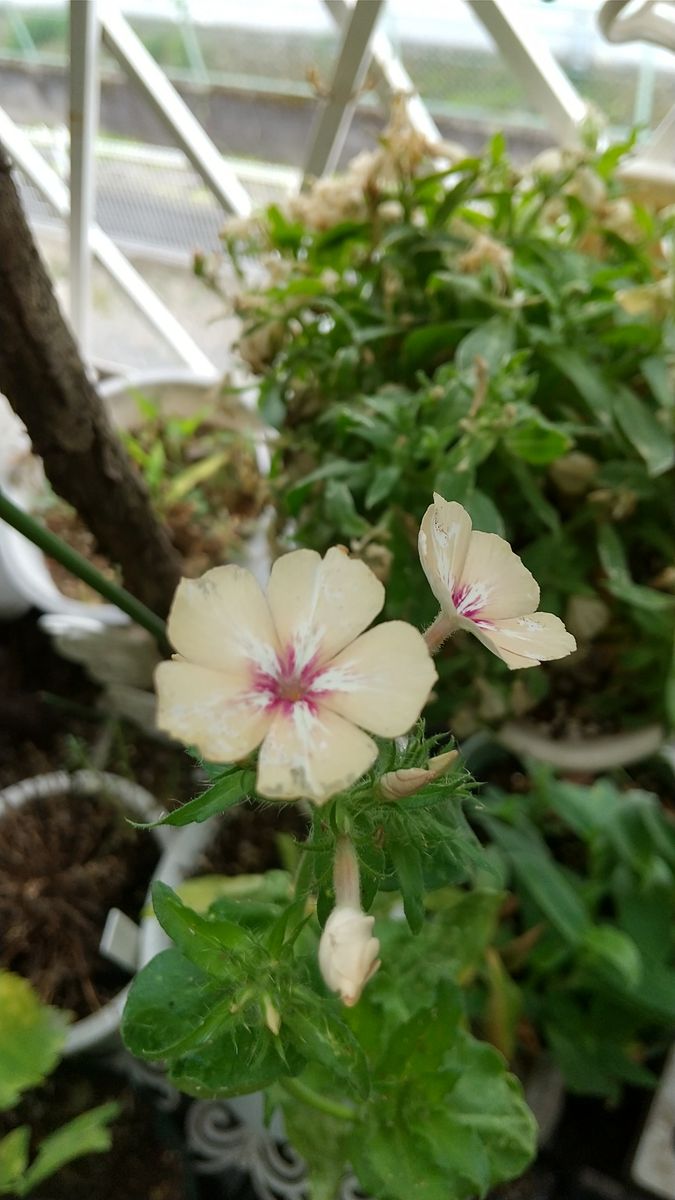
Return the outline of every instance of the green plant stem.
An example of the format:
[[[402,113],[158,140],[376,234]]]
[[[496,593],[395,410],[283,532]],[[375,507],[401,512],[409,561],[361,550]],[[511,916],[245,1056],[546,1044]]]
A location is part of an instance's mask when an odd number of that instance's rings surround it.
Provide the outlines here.
[[[17,506],[0,490],[0,517],[27,538],[47,555],[57,561],[66,569],[123,611],[135,622],[147,630],[154,637],[162,651],[168,650],[165,622],[122,587],[107,579],[85,558],[66,544],[63,540],[39,523],[34,517]]]
[[[316,1092],[298,1080],[293,1078],[283,1079],[283,1087],[288,1093],[301,1102],[339,1120],[353,1122],[356,1117],[356,1110],[349,1106],[342,1104]]]

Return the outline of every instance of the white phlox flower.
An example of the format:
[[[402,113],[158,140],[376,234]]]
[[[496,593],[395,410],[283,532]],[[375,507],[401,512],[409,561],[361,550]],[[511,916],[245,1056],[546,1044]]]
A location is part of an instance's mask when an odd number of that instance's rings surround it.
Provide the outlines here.
[[[495,534],[473,531],[470,516],[458,502],[448,502],[437,494],[426,512],[419,533],[419,552],[422,565],[432,590],[441,607],[441,613],[427,633],[427,644],[437,646],[451,633],[460,628],[471,632],[512,669],[532,667],[543,661],[564,657],[576,649],[576,642],[556,615],[536,611],[540,596],[537,582],[505,540]]]
[[[422,634],[401,620],[384,623],[363,633],[384,606],[384,588],[366,564],[333,547],[323,558],[313,550],[296,550],[275,561],[265,595],[250,571],[235,565],[214,568],[197,580],[181,580],[168,619],[168,636],[178,654],[157,668],[158,727],[201,752],[207,760],[228,764],[245,758],[260,746],[256,787],[262,796],[287,800],[306,797],[320,804],[367,772],[377,755],[377,746],[367,732],[392,738],[407,732],[419,716],[437,676]]]
[[[367,915],[358,907],[336,906],[328,917],[319,943],[319,964],[322,975],[328,987],[339,994],[346,1007],[352,1007],[358,1002],[364,987],[380,967],[378,939],[372,936],[374,917]]]

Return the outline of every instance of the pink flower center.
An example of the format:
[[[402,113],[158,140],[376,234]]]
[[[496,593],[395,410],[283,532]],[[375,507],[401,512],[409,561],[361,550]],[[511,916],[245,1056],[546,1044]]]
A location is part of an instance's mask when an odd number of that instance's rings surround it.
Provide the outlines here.
[[[493,628],[492,621],[479,618],[485,603],[485,596],[475,584],[465,584],[456,585],[452,591],[452,602],[458,614],[464,618],[472,621],[482,628]]]
[[[295,705],[300,704],[305,705],[313,716],[317,713],[318,701],[328,693],[319,685],[326,668],[319,665],[314,657],[301,668],[297,663],[294,647],[287,647],[278,655],[276,666],[272,671],[265,671],[259,668],[254,669],[252,683],[252,690],[267,711],[275,713],[280,712],[287,716],[292,715]]]

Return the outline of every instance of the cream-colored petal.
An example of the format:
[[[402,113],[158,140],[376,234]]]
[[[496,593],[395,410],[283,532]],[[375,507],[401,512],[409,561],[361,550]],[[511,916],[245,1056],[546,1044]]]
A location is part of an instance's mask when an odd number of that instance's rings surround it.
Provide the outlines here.
[[[326,708],[296,703],[290,713],[277,712],[259,754],[257,787],[261,795],[276,799],[294,799],[305,797],[320,805],[335,794],[349,786],[368,770],[377,756],[377,746],[365,733]]]
[[[533,612],[539,603],[539,587],[535,579],[512,549],[508,542],[495,534],[474,531],[471,536],[468,551],[460,579],[456,601],[457,611],[463,616],[475,615],[492,620],[514,617]]]
[[[434,492],[434,502],[427,510],[421,522],[418,540],[420,561],[433,593],[443,608],[451,615],[454,611],[453,594],[461,575],[469,545],[472,527],[469,515],[459,503],[447,501]]]
[[[576,641],[566,629],[562,621],[555,615],[543,612],[536,612],[531,614],[494,622],[490,628],[483,628],[470,621],[462,621],[463,627],[470,630],[490,649],[512,669],[522,668],[537,665],[541,662],[565,657],[576,649]]]
[[[237,565],[228,565],[211,569],[198,579],[183,579],[178,586],[168,619],[168,637],[175,649],[187,660],[214,670],[237,671],[248,661],[265,670],[270,670],[276,661],[277,639],[266,599],[253,575],[247,570]]]
[[[413,626],[401,621],[392,621],[380,625],[364,634],[332,660],[319,682],[323,693],[322,704],[371,732],[384,737],[395,737],[407,732],[417,719],[437,678],[437,674],[423,637]]]
[[[325,663],[362,632],[382,609],[385,595],[383,585],[365,563],[334,547],[323,557],[311,550],[294,551],[278,559],[273,566],[267,593],[268,601],[281,644],[295,648],[297,665],[301,667],[314,658]]]
[[[155,684],[158,698],[157,727],[185,744],[195,746],[206,759],[215,762],[234,762],[247,756],[260,744],[271,723],[271,714],[249,697],[247,673],[228,675],[180,660],[160,663],[155,674]]]

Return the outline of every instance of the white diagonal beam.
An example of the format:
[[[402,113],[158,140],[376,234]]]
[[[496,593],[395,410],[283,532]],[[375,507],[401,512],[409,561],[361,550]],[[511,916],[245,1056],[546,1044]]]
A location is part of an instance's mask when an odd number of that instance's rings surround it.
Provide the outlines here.
[[[358,99],[358,91],[364,81],[370,60],[370,44],[376,22],[381,11],[383,0],[356,0],[345,25],[343,38],[328,97],[319,108],[305,165],[305,178],[318,177],[335,169],[344,144]]]
[[[241,216],[248,216],[252,210],[251,198],[221,154],[156,62],[143,45],[119,10],[115,0],[101,0],[99,14],[103,40],[128,75],[136,83],[205,183],[226,210]]]
[[[99,33],[96,0],[70,0],[69,12],[70,166],[69,178],[70,194],[70,316],[83,356],[87,358],[89,351],[91,298],[91,248],[89,242],[89,228],[95,221],[95,142],[98,124],[99,99],[98,64]]]
[[[215,382],[219,376],[214,365],[204,354],[174,316],[98,225],[89,225],[89,244],[94,255],[156,330],[172,347],[184,362],[198,374],[211,376]],[[70,202],[68,189],[60,177],[31,144],[27,137],[14,123],[4,110],[0,109],[0,139],[14,163],[20,168],[44,198],[65,221],[69,220]]]
[[[558,64],[546,43],[529,28],[513,0],[467,0],[473,13],[484,25],[510,69],[528,93],[536,108],[545,118],[562,143],[571,146],[579,142],[579,130],[588,114],[588,107]]]
[[[389,102],[392,95],[399,95],[403,97],[410,122],[414,129],[432,143],[436,143],[442,140],[440,132],[418,92],[412,79],[405,68],[384,31],[376,29],[371,40],[371,50],[372,62],[379,76],[377,92],[385,102]],[[347,0],[323,0],[325,6],[339,28],[343,28],[349,18],[352,6]]]

